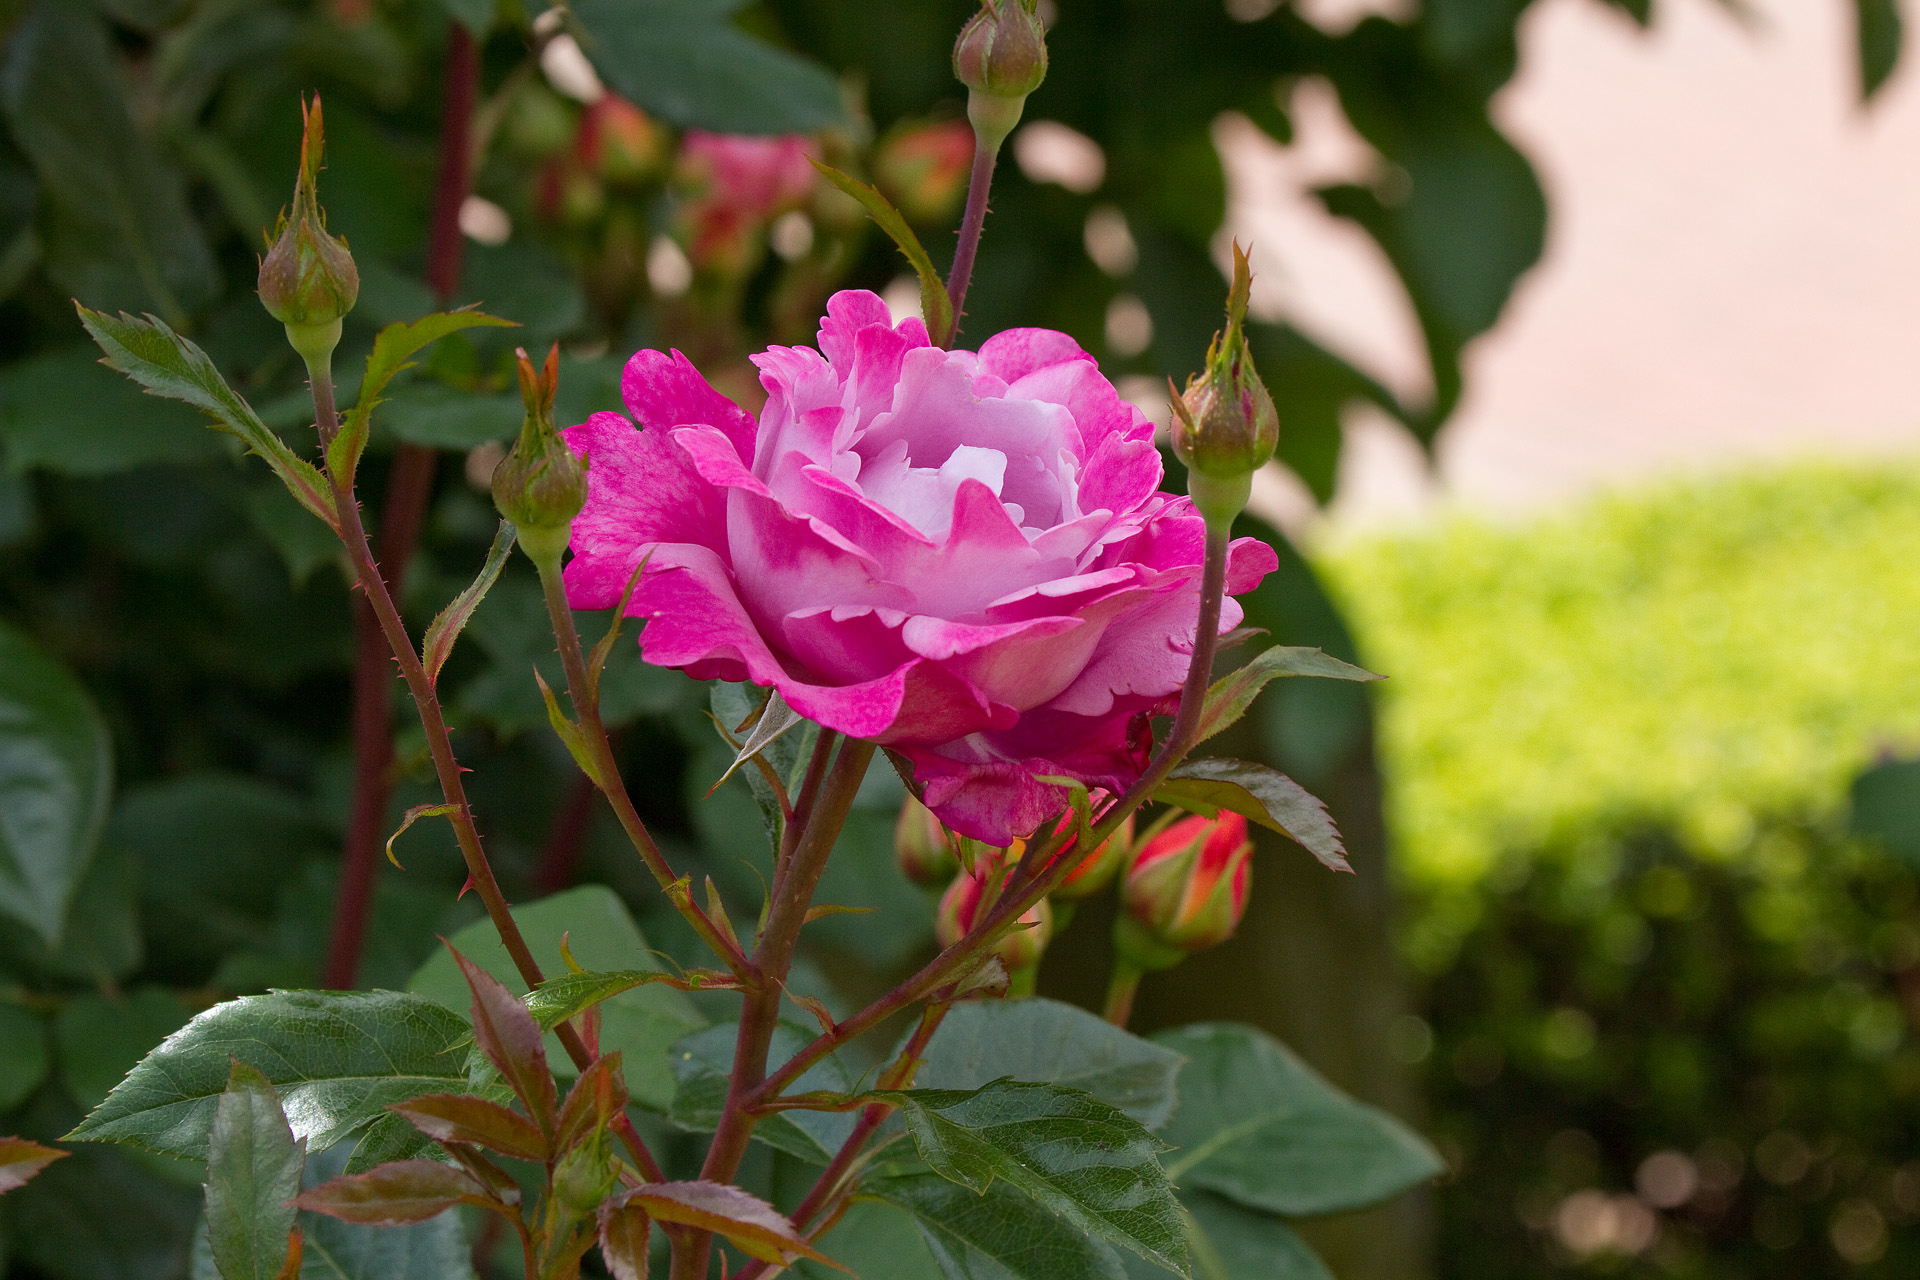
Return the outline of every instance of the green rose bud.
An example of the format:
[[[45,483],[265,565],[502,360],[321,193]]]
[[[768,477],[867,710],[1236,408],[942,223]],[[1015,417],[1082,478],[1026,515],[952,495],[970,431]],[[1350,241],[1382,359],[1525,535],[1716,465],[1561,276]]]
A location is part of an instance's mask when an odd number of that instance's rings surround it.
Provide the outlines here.
[[[556,564],[569,539],[571,522],[584,505],[587,494],[586,466],[557,434],[552,418],[557,379],[557,343],[550,351],[543,368],[537,371],[523,348],[515,350],[526,415],[520,435],[512,451],[497,466],[490,481],[495,505],[502,516],[516,526],[520,544],[537,563],[550,559]]]
[[[258,273],[258,293],[267,311],[285,325],[290,343],[309,362],[329,358],[341,332],[341,321],[358,300],[359,276],[345,240],[328,234],[316,192],[323,149],[322,107],[317,94],[310,107],[302,103],[304,126],[300,165],[290,214],[283,209]]]
[[[1250,293],[1251,275],[1246,254],[1234,243],[1234,277],[1227,308],[1227,329],[1213,338],[1204,372],[1190,380],[1184,394],[1173,398],[1172,442],[1175,454],[1189,468],[1189,491],[1196,507],[1211,527],[1227,526],[1246,504],[1253,474],[1271,458],[1277,443],[1279,421],[1274,403],[1256,370],[1245,341],[1244,318]]]
[[[1034,10],[1036,0],[983,0],[983,8],[964,26],[953,51],[953,66],[956,77],[969,88],[969,115],[982,146],[995,152],[1020,119],[1025,99],[1045,78],[1048,63],[1044,27]]]

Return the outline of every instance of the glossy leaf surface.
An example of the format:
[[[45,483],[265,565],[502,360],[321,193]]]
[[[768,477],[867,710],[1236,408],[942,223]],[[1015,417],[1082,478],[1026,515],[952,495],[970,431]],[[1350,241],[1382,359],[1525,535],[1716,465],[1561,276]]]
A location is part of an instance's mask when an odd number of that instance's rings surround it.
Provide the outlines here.
[[[297,1214],[290,1202],[299,1193],[305,1159],[304,1146],[294,1137],[274,1089],[261,1073],[237,1061],[232,1067],[227,1090],[218,1100],[207,1157],[206,1224],[211,1253],[224,1280],[276,1280],[288,1259],[290,1234]]]
[[[1154,794],[1155,799],[1210,817],[1225,809],[1238,813],[1297,841],[1331,870],[1351,871],[1340,836],[1323,802],[1284,775],[1266,766],[1222,758],[1189,760],[1176,767]]]

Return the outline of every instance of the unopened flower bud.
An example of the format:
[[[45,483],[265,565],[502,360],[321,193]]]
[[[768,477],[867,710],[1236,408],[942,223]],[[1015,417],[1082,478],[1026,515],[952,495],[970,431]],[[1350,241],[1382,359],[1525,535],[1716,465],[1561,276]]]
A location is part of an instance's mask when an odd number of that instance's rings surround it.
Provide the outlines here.
[[[982,145],[995,152],[1020,119],[1025,99],[1045,78],[1048,65],[1044,26],[1035,11],[1036,0],[983,0],[983,8],[966,24],[956,42],[952,58],[955,76],[970,89],[968,113]]]
[[[915,884],[931,887],[949,880],[960,868],[959,860],[943,826],[935,815],[913,796],[908,794],[903,803],[896,823],[895,850],[897,862],[903,874]]]
[[[966,121],[950,120],[899,128],[891,132],[876,146],[871,165],[876,183],[911,223],[933,223],[949,219],[958,209],[965,192],[975,145],[973,131]]]
[[[520,435],[511,452],[497,465],[492,478],[492,494],[499,513],[517,527],[520,544],[538,564],[550,558],[555,566],[568,541],[571,522],[584,505],[587,494],[586,467],[554,430],[553,409],[558,377],[558,344],[551,349],[542,369],[536,370],[523,348],[516,351],[520,384],[527,412]]]
[[[987,901],[990,876],[962,874],[956,877],[941,899],[935,920],[935,935],[943,947],[952,946],[971,930]],[[999,940],[992,950],[1010,973],[1028,968],[1039,961],[1052,934],[1052,911],[1047,899],[1042,899],[1020,917],[1013,929]]]
[[[1245,341],[1244,319],[1250,293],[1251,273],[1245,253],[1234,243],[1234,277],[1227,308],[1227,328],[1213,338],[1204,372],[1190,379],[1185,393],[1173,398],[1172,442],[1175,454],[1189,468],[1189,491],[1196,507],[1211,526],[1225,527],[1245,506],[1253,474],[1272,457],[1278,439],[1278,417],[1274,402],[1259,376]]]
[[[1142,846],[1127,874],[1122,893],[1125,911],[1115,923],[1115,944],[1123,958],[1142,970],[1170,967],[1192,953],[1211,948],[1231,937],[1245,912],[1249,892],[1252,845],[1248,839],[1246,818],[1225,810],[1215,820],[1194,816],[1174,824]]]
[[[1078,859],[1074,868],[1052,891],[1052,896],[1067,901],[1077,901],[1096,896],[1110,885],[1126,861],[1134,838],[1135,828],[1133,816],[1129,815],[1115,833],[1091,852],[1083,854],[1078,849],[1069,849],[1062,856]],[[1069,832],[1075,823],[1075,815],[1069,814],[1062,819],[1056,831]]]
[[[345,241],[328,234],[316,190],[323,149],[322,104],[317,95],[310,106],[302,104],[304,127],[299,171],[290,214],[283,210],[258,275],[258,293],[267,311],[285,325],[290,343],[308,362],[328,359],[339,339],[342,318],[355,306],[360,278]]]
[[[588,172],[617,187],[634,184],[663,170],[667,156],[665,131],[633,103],[610,93],[588,108],[581,122],[577,143],[580,158]]]

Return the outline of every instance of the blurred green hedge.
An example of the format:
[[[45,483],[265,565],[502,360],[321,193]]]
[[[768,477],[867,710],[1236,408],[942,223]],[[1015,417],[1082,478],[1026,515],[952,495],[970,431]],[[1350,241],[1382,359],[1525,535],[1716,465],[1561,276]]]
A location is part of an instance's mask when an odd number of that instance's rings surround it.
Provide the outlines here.
[[[1920,881],[1912,867],[1848,828],[1847,788],[1864,763],[1914,744],[1920,705],[1920,470],[1804,466],[1603,499],[1524,528],[1453,519],[1432,531],[1353,541],[1320,557],[1370,666],[1391,676],[1380,689],[1382,760],[1407,899],[1403,951],[1424,984],[1425,1017],[1405,1020],[1397,1051],[1426,1069],[1434,1126],[1456,1168],[1442,1199],[1441,1275],[1494,1280],[1560,1271],[1711,1278],[1920,1275]]]

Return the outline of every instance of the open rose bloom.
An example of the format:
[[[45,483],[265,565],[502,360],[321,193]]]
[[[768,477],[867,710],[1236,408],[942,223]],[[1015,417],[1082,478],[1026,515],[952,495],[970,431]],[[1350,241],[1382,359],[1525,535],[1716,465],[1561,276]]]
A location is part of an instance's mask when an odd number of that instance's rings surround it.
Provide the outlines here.
[[[589,461],[589,500],[574,525],[567,588],[576,608],[613,608],[643,557],[647,563],[629,611],[647,620],[640,639],[646,660],[693,675],[775,686],[795,710],[827,727],[884,744],[910,761],[926,802],[952,829],[1003,848],[1066,807],[1064,790],[1037,778],[1065,775],[1119,794],[1141,774],[1151,746],[1150,717],[1175,708],[1197,627],[1204,525],[1185,499],[1157,491],[1163,472],[1149,420],[1118,394],[1071,337],[1041,328],[1005,331],[974,352],[934,348],[917,318],[894,325],[877,295],[849,290],[832,298],[815,349],[775,347],[754,358],[769,397],[759,422],[716,392],[682,356],[643,350],[627,366],[622,390],[633,419],[601,412],[566,436]],[[1247,592],[1278,564],[1271,547],[1248,538],[1232,545],[1228,593]],[[1221,631],[1238,625],[1242,612],[1230,598],[1222,606]]]

